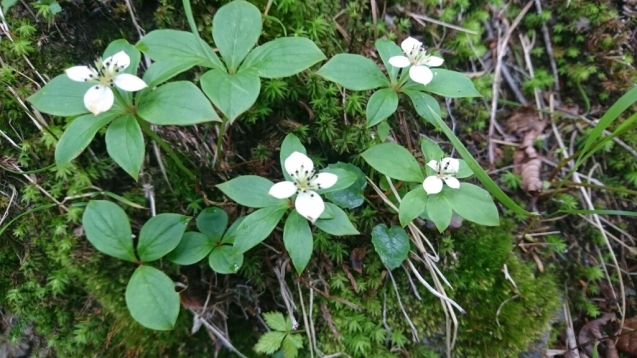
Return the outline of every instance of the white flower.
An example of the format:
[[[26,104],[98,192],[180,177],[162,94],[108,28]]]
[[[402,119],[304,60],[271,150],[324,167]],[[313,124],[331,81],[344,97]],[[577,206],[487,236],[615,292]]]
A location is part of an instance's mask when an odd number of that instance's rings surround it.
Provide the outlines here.
[[[426,85],[433,79],[433,74],[429,67],[438,67],[445,61],[441,58],[436,56],[428,55],[426,53],[421,42],[411,37],[409,37],[401,43],[401,47],[407,56],[394,56],[389,59],[389,62],[393,67],[404,68],[410,65],[409,74],[413,81]]]
[[[312,161],[305,155],[299,152],[293,152],[284,162],[284,168],[291,177],[293,181],[285,181],[274,184],[269,191],[269,195],[282,199],[288,198],[296,194],[295,207],[298,213],[314,223],[324,210],[325,205],[321,197],[313,190],[324,189],[334,186],[338,178],[337,175],[329,173],[320,173],[316,174]]]
[[[125,91],[132,92],[140,90],[148,86],[143,80],[133,74],[120,73],[130,65],[130,58],[123,50],[114,55],[103,60],[96,61],[94,67],[84,66],[75,66],[65,70],[68,77],[72,80],[80,82],[92,82],[97,84],[89,89],[84,96],[84,103],[87,109],[95,115],[97,115],[110,109],[114,102],[114,95],[111,87],[114,85]]]
[[[423,187],[427,194],[437,194],[443,189],[443,180],[450,188],[459,189],[460,183],[453,175],[457,173],[459,169],[459,162],[457,159],[446,157],[439,162],[435,160],[431,160],[427,165],[436,171],[436,175],[433,175],[426,178],[423,183]]]

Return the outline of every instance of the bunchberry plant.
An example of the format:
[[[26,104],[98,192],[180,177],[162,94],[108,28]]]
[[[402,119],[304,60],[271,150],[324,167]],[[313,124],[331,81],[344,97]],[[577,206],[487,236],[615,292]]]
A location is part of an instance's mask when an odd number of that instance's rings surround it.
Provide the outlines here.
[[[326,233],[337,236],[356,235],[358,232],[340,207],[332,203],[323,201],[321,195],[346,190],[356,181],[357,175],[347,170],[337,167],[328,167],[317,174],[312,161],[308,158],[304,147],[296,136],[289,134],[281,145],[281,167],[286,180],[275,184],[265,178],[252,175],[240,176],[217,186],[223,193],[240,205],[258,209],[246,217],[238,227],[235,235],[234,246],[235,253],[242,254],[266,239],[288,211],[283,230],[283,241],[294,266],[299,274],[303,271],[310,260],[313,248],[313,235],[310,223]],[[296,195],[295,201],[290,199]]]
[[[442,65],[444,61],[442,58],[427,54],[423,46],[423,43],[411,37],[409,37],[401,43],[401,47],[406,56],[394,56],[389,59],[390,66],[391,65],[398,68],[404,68],[409,67],[409,76],[414,81],[426,85],[432,81],[434,75],[430,68],[431,67],[437,67]]]

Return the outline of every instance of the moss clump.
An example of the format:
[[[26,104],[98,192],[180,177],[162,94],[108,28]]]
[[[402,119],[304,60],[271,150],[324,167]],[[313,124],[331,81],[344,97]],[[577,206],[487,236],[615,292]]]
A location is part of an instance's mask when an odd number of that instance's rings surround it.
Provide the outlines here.
[[[446,290],[467,312],[465,316],[459,315],[458,338],[454,355],[465,357],[514,357],[526,350],[533,341],[550,328],[549,323],[559,304],[558,290],[551,274],[535,275],[532,268],[511,252],[512,245],[509,227],[487,228],[470,226],[452,233],[451,238],[443,239],[443,255],[441,268],[455,290]],[[403,350],[417,356],[435,356],[434,352],[444,355],[444,316],[438,299],[425,290],[422,286],[417,286],[423,301],[417,299],[411,291],[405,272],[396,269],[393,273],[399,288],[401,301],[418,332],[420,341],[414,344],[410,327],[401,310],[390,280],[382,273],[383,267],[378,257],[370,250],[365,261],[365,272],[361,275],[353,273],[353,278],[359,292],[355,291],[351,282],[344,271],[338,269],[329,280],[329,293],[361,307],[360,311],[333,300],[319,299],[319,305],[325,305],[331,317],[327,317],[321,309],[315,316],[320,328],[317,339],[320,348],[327,353],[346,352],[358,358],[372,355],[376,357],[393,356],[396,351]],[[506,278],[501,269],[505,263],[518,288],[518,292]]]

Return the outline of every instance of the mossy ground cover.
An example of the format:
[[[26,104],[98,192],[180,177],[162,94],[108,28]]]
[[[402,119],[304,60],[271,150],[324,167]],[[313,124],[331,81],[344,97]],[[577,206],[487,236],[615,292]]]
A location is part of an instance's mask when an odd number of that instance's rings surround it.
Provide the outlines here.
[[[291,132],[318,156],[318,163],[350,162],[370,172],[359,154],[372,145],[375,131],[365,126],[365,106],[370,93],[345,91],[315,74],[319,66],[291,78],[264,80],[258,102],[229,131],[224,141],[221,167],[214,167],[216,133],[214,124],[157,129],[197,178],[189,178],[166,154],[149,146],[139,183],[129,178],[108,157],[102,140],[93,141],[88,151],[67,166],[24,175],[14,173],[42,168],[52,164],[55,144],[67,123],[56,117],[39,117],[23,100],[38,89],[38,77],[52,77],[71,66],[97,56],[110,41],[123,37],[135,44],[139,35],[130,20],[130,10],[123,2],[60,3],[62,12],[49,16],[41,3],[15,5],[5,16],[17,41],[0,41],[4,89],[0,89],[2,142],[0,164],[7,169],[0,176],[2,226],[17,218],[0,236],[0,308],[21,318],[7,336],[18,340],[24,327],[33,327],[33,354],[41,356],[210,356],[219,351],[222,356],[233,356],[220,340],[210,336],[204,327],[192,334],[193,310],[208,308],[205,318],[228,333],[233,345],[247,356],[257,356],[252,347],[267,329],[259,315],[273,310],[288,313],[276,272],[287,259],[279,232],[248,253],[237,275],[215,275],[206,263],[182,268],[164,261],[158,265],[176,281],[189,285],[181,295],[183,308],[174,331],[149,331],[132,320],[125,306],[124,291],[133,267],[98,253],[85,239],[81,224],[83,193],[109,191],[146,208],[153,199],[158,212],[178,212],[192,217],[210,205],[222,206],[233,220],[244,209],[226,200],[214,186],[238,175],[253,174],[276,180],[281,177],[277,158],[280,142]],[[449,281],[448,295],[468,312],[459,316],[454,357],[513,357],[528,349],[532,342],[548,331],[567,300],[577,329],[601,312],[617,311],[618,278],[610,266],[602,266],[612,261],[600,232],[577,215],[558,217],[555,211],[581,208],[581,193],[570,183],[554,191],[564,174],[550,172],[562,158],[556,136],[579,149],[592,129],[586,118],[597,118],[634,83],[635,20],[615,3],[579,1],[533,6],[521,19],[507,45],[506,62],[512,78],[495,87],[501,100],[497,120],[501,121],[522,102],[516,90],[531,104],[552,92],[559,97],[560,115],[555,117],[556,132],[547,131],[534,144],[547,160],[541,178],[554,181],[543,192],[528,194],[518,188],[522,179],[511,171],[495,169],[511,165],[514,148],[502,144],[494,163],[490,165],[488,136],[498,44],[525,4],[490,2],[436,2],[317,1],[253,1],[261,11],[269,10],[263,28],[263,41],[287,35],[307,36],[329,57],[342,52],[357,53],[380,62],[372,43],[381,36],[399,42],[408,33],[441,50],[446,67],[468,73],[484,98],[441,101],[445,118],[477,159],[516,202],[541,214],[540,219],[522,218],[500,208],[505,219],[500,227],[486,229],[466,223],[440,234],[419,222],[440,253],[439,267]],[[447,327],[441,301],[426,291],[408,271],[398,268],[389,274],[371,244],[370,230],[378,223],[396,224],[397,218],[368,187],[364,205],[351,211],[350,218],[362,235],[344,239],[318,233],[314,238],[314,256],[301,277],[286,265],[284,281],[291,295],[304,344],[299,356],[310,356],[307,322],[311,322],[316,355],[342,352],[353,357],[433,357],[446,354]],[[621,136],[622,144],[612,141],[581,172],[592,171],[592,184],[621,189],[603,192],[593,187],[596,208],[633,211],[637,169],[633,148],[637,147],[635,130]],[[180,2],[133,2],[140,27],[148,31],[157,27],[188,28]],[[443,136],[406,106],[389,120],[394,141],[416,148],[421,134],[441,142],[451,151]],[[201,37],[210,42],[211,17],[224,2],[192,2]],[[607,219],[627,234],[615,233],[629,244],[636,222],[609,215]],[[635,263],[625,247],[612,243],[622,269],[628,271]],[[148,218],[148,211],[124,206],[136,231]],[[179,76],[197,80],[204,71],[196,68]],[[634,302],[629,295],[627,317],[634,316]],[[625,289],[634,289],[635,282],[624,276]],[[557,339],[549,345],[564,348],[563,340]],[[546,31],[552,44],[550,52],[544,42]],[[422,19],[419,14],[438,20],[441,24]],[[531,77],[527,57],[535,67]],[[524,38],[535,41],[529,50]],[[502,272],[505,264],[512,281]]]

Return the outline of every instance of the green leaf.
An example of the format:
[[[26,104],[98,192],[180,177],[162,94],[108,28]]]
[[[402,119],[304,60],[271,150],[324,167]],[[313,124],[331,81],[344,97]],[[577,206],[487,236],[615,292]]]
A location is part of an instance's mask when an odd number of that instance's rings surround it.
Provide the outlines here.
[[[480,97],[481,95],[476,89],[472,81],[465,75],[459,72],[442,69],[436,69],[432,68],[431,70],[434,76],[432,81],[424,87],[425,91],[437,94],[444,97],[451,98]]]
[[[226,213],[223,209],[216,207],[208,207],[200,212],[196,220],[196,225],[200,232],[210,238],[214,239],[214,241],[218,241],[222,238],[228,222],[228,217]]]
[[[41,89],[27,99],[35,108],[41,112],[52,115],[68,117],[69,116],[76,116],[90,112],[84,105],[84,95],[93,84],[91,83],[71,81],[66,74],[61,74],[50,81]]]
[[[310,67],[320,61],[326,58],[314,42],[306,38],[300,37],[285,37],[273,40],[255,48],[251,51],[242,65],[240,71],[247,69],[255,70],[260,77],[265,78],[281,78],[294,75]]]
[[[329,208],[332,212],[334,216],[332,219],[319,219],[315,221],[315,226],[327,233],[335,236],[358,235],[359,233],[348,218],[346,213],[341,209],[335,205],[331,203],[325,203],[325,206]]]
[[[330,165],[320,172],[323,173],[331,173],[337,175],[338,178],[336,183],[331,187],[324,189],[316,190],[320,195],[327,193],[341,190],[345,189],[351,186],[355,182],[357,178],[356,174],[349,171],[345,169]]]
[[[200,261],[210,253],[216,246],[215,240],[201,233],[189,231],[184,234],[178,244],[166,257],[169,260],[180,265],[191,265]]]
[[[351,185],[344,189],[327,193],[325,195],[328,199],[341,208],[345,208],[352,209],[358,207],[364,203],[364,199],[363,191],[367,184],[365,174],[357,167],[349,163],[345,163],[338,162],[338,163],[329,165],[328,168],[337,168],[344,169],[351,173],[355,174],[356,178],[355,182]]]
[[[259,353],[268,354],[272,354],[279,350],[283,340],[288,333],[286,332],[266,332],[261,335],[257,343],[254,347],[254,350]]]
[[[436,99],[429,95],[423,92],[411,90],[406,90],[402,92],[404,92],[411,100],[414,107],[419,115],[431,123],[435,124],[435,116],[440,117],[440,108],[439,104]]]
[[[136,45],[139,50],[143,52],[156,62],[163,61],[177,61],[182,60],[186,63],[191,63],[195,61],[202,66],[224,70],[224,66],[218,57],[210,47],[210,46],[190,32],[165,29],[155,30],[145,35]]]
[[[245,219],[245,216],[241,216],[234,221],[225,233],[222,240],[221,241],[222,244],[234,244],[236,237],[237,230],[242,221]]]
[[[274,311],[270,312],[263,313],[263,317],[265,321],[269,328],[276,331],[286,332],[291,331],[292,327],[288,325],[285,318],[281,312]]]
[[[383,263],[392,270],[400,266],[407,257],[409,252],[410,244],[409,237],[403,228],[396,226],[389,228],[384,224],[379,224],[374,227],[372,231],[372,242],[376,251],[379,255]]]
[[[373,89],[381,87],[388,87],[390,83],[375,63],[371,60],[360,55],[348,54],[337,54],[326,63],[317,73],[317,74],[350,90],[361,91]]]
[[[184,233],[190,218],[182,215],[170,213],[155,215],[145,223],[140,231],[139,240],[137,247],[137,251],[141,260],[147,262],[157,260],[170,252],[177,247]]]
[[[260,78],[251,72],[241,72],[233,74],[228,74],[220,70],[213,69],[205,73],[201,79],[201,86],[204,92],[210,99],[213,103],[227,118],[230,124],[240,115],[249,109],[255,103],[260,91]]]
[[[410,222],[421,214],[422,214],[426,207],[427,203],[427,195],[422,185],[418,185],[416,188],[406,194],[402,199],[399,209],[399,218],[400,222],[403,227],[407,226]]]
[[[489,176],[481,167],[447,125],[438,115],[434,117],[436,126],[440,128],[451,142],[473,172],[478,180],[501,202],[508,208],[518,214],[528,216],[532,214],[524,210],[505,194],[501,189]]]
[[[373,146],[361,154],[367,163],[379,172],[394,179],[411,182],[423,182],[424,178],[418,163],[411,153],[403,147],[394,143],[384,143]]]
[[[490,226],[499,226],[499,218],[498,211],[489,192],[472,184],[466,183],[461,183],[459,189],[444,188],[442,192],[436,195],[443,195],[450,204],[452,209],[460,216],[465,219],[481,225]]]
[[[288,334],[283,340],[281,344],[281,351],[285,358],[296,358],[298,355],[298,350],[303,347],[303,340],[300,334]]]
[[[257,7],[243,0],[235,0],[219,8],[213,19],[212,30],[212,34],[214,42],[227,66],[230,73],[235,73],[239,65],[250,51],[255,45],[261,33],[262,27],[261,13]]]
[[[237,253],[231,245],[222,245],[213,249],[209,257],[209,266],[216,272],[220,274],[233,274],[237,272],[243,264],[244,256],[242,253]]]
[[[380,142],[384,142],[388,136],[391,129],[389,125],[386,121],[384,121],[379,123],[376,129],[378,137],[380,140]]]
[[[194,84],[188,81],[175,81],[163,85],[149,93],[140,100],[138,111],[138,115],[147,121],[153,124],[164,125],[188,125],[212,121],[220,121],[219,117],[206,97]]]
[[[313,238],[311,230],[307,220],[303,217],[295,210],[293,210],[288,217],[285,223],[283,235],[283,241],[286,249],[298,274],[300,275],[307,265],[311,257],[313,248]]]
[[[19,1],[17,0],[2,0],[1,4],[2,8],[4,14],[7,14],[11,7],[12,7]]]
[[[444,158],[444,153],[438,144],[426,138],[422,138],[420,143],[422,152],[424,156],[425,164],[432,160],[439,161]]]
[[[132,317],[142,325],[148,328],[156,330],[169,330],[173,328],[178,317],[180,300],[179,295],[174,288],[174,283],[166,274],[150,266],[142,265],[137,268],[133,274],[127,286],[125,295],[127,306]]]
[[[144,157],[144,138],[140,127],[135,117],[130,113],[114,120],[108,128],[105,137],[108,154],[125,171],[137,181],[138,175],[142,165]]]
[[[468,165],[466,161],[462,159],[458,159],[459,163],[459,169],[457,173],[456,172],[455,177],[461,179],[470,177],[474,175],[473,171],[471,169]]]
[[[389,117],[396,111],[398,104],[398,96],[394,89],[388,88],[384,88],[375,92],[369,99],[366,109],[367,127],[371,127],[379,123]]]
[[[396,81],[398,73],[400,69],[391,65],[389,62],[389,59],[394,56],[404,56],[402,49],[392,41],[380,39],[375,42],[375,46],[380,56],[393,84]]]
[[[179,74],[188,70],[194,66],[200,64],[203,60],[196,58],[171,58],[169,59],[165,59],[153,63],[144,74],[143,79],[147,84],[150,90],[160,84],[174,77]]]
[[[88,204],[83,215],[82,224],[87,238],[96,249],[105,254],[124,260],[133,262],[137,262],[134,251],[131,229],[128,217],[124,211],[116,204],[109,201],[99,200],[92,200]]]
[[[289,133],[284,139],[281,145],[280,156],[280,162],[282,170],[285,180],[292,181],[292,179],[285,169],[284,163],[287,158],[294,152],[299,152],[307,155],[306,149],[295,134]]]
[[[107,124],[114,119],[117,115],[112,112],[105,112],[95,116],[92,114],[88,114],[75,118],[66,129],[60,138],[55,150],[55,159],[57,167],[62,167],[81,154],[91,142],[98,131]]]
[[[427,203],[426,210],[427,216],[434,224],[439,231],[440,232],[444,231],[449,225],[452,219],[453,213],[451,205],[444,195],[440,195],[429,195],[427,198]]]
[[[245,176],[240,176],[216,186],[224,193],[234,201],[244,206],[256,208],[269,207],[280,207],[285,206],[286,201],[269,195],[270,188],[275,184],[270,181],[260,176],[249,175]]]
[[[234,245],[235,251],[239,253],[244,253],[267,238],[278,223],[287,209],[286,207],[282,207],[268,207],[262,208],[248,215],[237,228]]]

